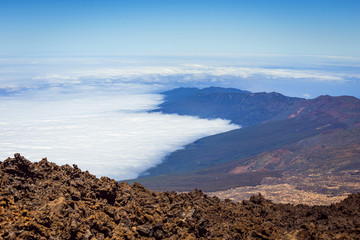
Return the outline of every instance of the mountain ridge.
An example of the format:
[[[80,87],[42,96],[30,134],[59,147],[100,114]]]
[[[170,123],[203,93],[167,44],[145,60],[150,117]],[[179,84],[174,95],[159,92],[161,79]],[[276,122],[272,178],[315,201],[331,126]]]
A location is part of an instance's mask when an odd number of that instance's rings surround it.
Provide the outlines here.
[[[269,93],[262,92],[258,93],[250,93],[252,92],[231,88],[208,87],[210,88],[199,89],[193,88],[179,88],[162,93],[165,97],[163,103],[158,106],[160,107],[151,111],[152,112],[160,112],[169,114],[174,113],[181,115],[189,115],[212,119],[219,118],[230,120],[234,123],[243,126],[251,126],[270,119],[288,107],[288,105],[299,101],[303,101],[305,99],[291,97],[287,97],[281,94],[275,92]]]
[[[359,135],[355,134],[360,130],[360,100],[354,97],[348,96],[333,97],[326,95],[311,99],[294,99],[275,93],[269,93],[270,99],[276,95],[274,102],[265,101],[258,106],[268,105],[268,109],[279,104],[278,97],[287,99],[288,104],[275,107],[275,114],[262,114],[268,118],[263,118],[261,122],[256,121],[251,123],[252,125],[200,139],[182,149],[168,155],[161,164],[147,171],[146,174],[135,180],[152,189],[161,190],[174,190],[183,191],[190,190],[194,187],[202,188],[206,191],[215,191],[224,190],[235,187],[259,185],[267,177],[277,177],[289,171],[294,171],[299,174],[303,171],[308,172],[313,168],[311,172],[316,172],[314,168],[320,168],[319,174],[325,174],[328,166],[332,165],[332,171],[360,170]],[[194,96],[202,90],[191,89],[190,95],[185,95],[186,89],[181,89],[182,97],[188,96],[192,99],[202,100],[201,105],[203,109],[210,105],[210,112],[216,112],[213,103],[225,95],[229,100],[229,92],[222,88],[219,94],[213,92],[218,88],[211,88],[212,94],[200,94],[201,98]],[[166,105],[167,97],[165,99],[162,112],[167,113],[173,112],[169,109],[173,104],[175,113],[179,109],[185,114],[189,104],[181,105],[191,100],[169,100],[171,105]],[[327,142],[339,138],[346,144],[341,147],[327,144]],[[252,96],[252,93],[244,93],[240,90],[239,94]],[[187,111],[191,115],[195,114],[191,108]],[[231,106],[237,106],[238,103],[230,102]],[[220,101],[220,105],[229,103],[225,101]],[[222,178],[223,184],[217,180]],[[221,111],[218,117],[223,116]],[[346,161],[347,166],[341,161]],[[268,93],[260,93],[261,96]],[[225,106],[226,111],[230,110]],[[325,163],[326,167],[321,168]]]

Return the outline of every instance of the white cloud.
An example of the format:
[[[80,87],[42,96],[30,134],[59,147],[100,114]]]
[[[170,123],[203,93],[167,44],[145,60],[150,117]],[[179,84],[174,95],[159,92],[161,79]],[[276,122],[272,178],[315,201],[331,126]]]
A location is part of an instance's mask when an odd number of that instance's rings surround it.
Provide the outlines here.
[[[256,78],[287,79],[301,79],[313,81],[334,82],[345,82],[347,77],[353,77],[360,78],[360,76],[355,74],[348,75],[329,73],[313,70],[300,70],[277,68],[245,67],[224,67],[208,66],[196,64],[189,65],[168,66],[152,66],[140,67],[118,68],[105,68],[70,72],[63,75],[57,74],[37,75],[32,80],[57,82],[61,83],[65,80],[69,82],[74,81],[82,81],[83,83],[92,79],[101,79],[109,81],[114,80],[122,82],[130,82],[136,80],[146,83],[159,82],[167,82],[166,76],[184,76],[182,79],[177,79],[184,82],[188,79],[194,81],[208,77],[212,77],[231,76],[245,79],[258,77]]]
[[[159,163],[164,156],[201,137],[230,130],[237,127],[224,120],[209,120],[173,115],[166,115],[158,113],[147,113],[143,110],[153,108],[162,98],[158,95],[145,94],[131,95],[120,95],[101,95],[89,97],[79,95],[71,96],[55,96],[55,100],[33,99],[29,100],[23,99],[12,99],[2,98],[0,104],[0,111],[3,113],[0,118],[0,151],[2,160],[18,151],[32,161],[37,161],[46,156],[48,160],[61,164],[78,164],[83,170],[87,170],[99,176],[109,176],[118,180],[136,177],[140,173]]]
[[[157,84],[182,83],[186,84],[191,83],[196,83],[203,84],[205,80],[208,83],[226,83],[229,78],[237,78],[245,81],[260,80],[264,81],[274,80],[287,82],[291,81],[304,82],[337,83],[345,83],[352,79],[360,79],[360,74],[356,70],[333,71],[327,65],[323,68],[319,67],[305,67],[298,63],[294,66],[284,67],[270,67],[258,66],[254,64],[250,65],[243,65],[235,59],[227,61],[227,64],[232,63],[231,65],[211,63],[211,61],[203,61],[199,60],[198,62],[184,60],[180,61],[175,59],[163,61],[137,60],[127,60],[114,58],[67,58],[49,59],[45,58],[33,59],[12,59],[0,58],[0,88],[11,88],[15,89],[44,87],[44,85],[65,87],[83,86],[92,86],[101,84],[115,88],[117,84],[133,84],[134,82],[145,84]],[[30,64],[35,61],[38,64]]]
[[[312,96],[310,94],[306,93],[302,95],[304,96],[303,97],[307,99],[308,99]]]

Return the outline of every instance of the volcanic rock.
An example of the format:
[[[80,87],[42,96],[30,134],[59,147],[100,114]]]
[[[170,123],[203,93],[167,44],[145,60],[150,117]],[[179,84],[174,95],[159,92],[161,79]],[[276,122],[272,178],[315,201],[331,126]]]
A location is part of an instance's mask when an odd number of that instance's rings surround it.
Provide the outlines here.
[[[106,177],[98,178],[86,171],[82,171],[75,165],[59,166],[44,159],[39,162],[33,163],[16,153],[14,158],[9,158],[0,163],[0,239],[169,239],[360,239],[360,193],[351,195],[342,202],[328,206],[314,206],[283,204],[275,204],[260,195],[255,196],[238,204],[229,200],[222,201],[215,197],[210,197],[196,189],[190,193],[160,192],[153,192],[136,183],[131,186],[125,182],[120,183]]]

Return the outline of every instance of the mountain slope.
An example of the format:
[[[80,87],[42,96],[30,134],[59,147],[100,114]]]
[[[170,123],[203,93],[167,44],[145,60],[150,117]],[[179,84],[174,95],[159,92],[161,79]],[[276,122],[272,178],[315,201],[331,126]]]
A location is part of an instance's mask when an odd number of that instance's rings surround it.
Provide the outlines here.
[[[288,171],[307,174],[328,173],[335,173],[349,170],[360,169],[360,127],[356,127],[349,129],[339,129],[326,131],[320,134],[302,140],[275,150],[262,152],[262,153],[251,157],[245,160],[241,159],[237,161],[238,166],[228,172],[232,173],[264,170],[277,171]]]
[[[255,185],[260,184],[263,178],[280,174],[291,171],[295,173],[314,172],[324,174],[330,171],[339,171],[360,169],[359,135],[360,119],[360,100],[353,97],[344,96],[340,97],[321,96],[312,100],[290,99],[287,105],[277,109],[274,114],[264,114],[269,118],[263,119],[262,123],[201,139],[166,157],[163,163],[149,170],[141,177],[135,180],[152,189],[183,191],[198,187],[208,191],[217,191],[235,187]],[[219,94],[213,93],[209,95],[200,94],[203,98],[202,107],[209,106],[210,110],[216,112],[213,106],[219,96],[227,96],[235,90],[222,89]],[[187,105],[182,105],[185,101],[182,93],[178,105],[182,112],[187,109]],[[270,105],[277,105],[279,101],[270,102],[266,100],[256,106]],[[218,101],[227,109],[238,104]],[[192,100],[196,90],[192,89],[190,95]],[[259,107],[256,111],[262,112],[262,107]],[[252,94],[239,92],[238,94]]]
[[[314,120],[325,117],[334,122],[340,122],[345,123],[350,126],[358,124],[360,121],[360,100],[356,98],[351,96],[347,96],[333,97],[325,95],[326,96],[320,96],[314,99],[307,100],[305,101],[301,101],[289,106],[277,115],[270,120],[278,120],[286,118],[299,118],[304,117],[311,120],[314,119]]]
[[[203,167],[207,167],[233,160],[241,158],[245,158],[267,151],[275,149],[288,144],[294,143],[302,139],[316,135],[329,129],[333,129],[345,127],[342,123],[328,125],[322,121],[309,121],[294,119],[286,119],[279,121],[266,123],[264,124],[238,129],[200,139],[182,149],[172,153],[167,157],[163,163],[154,168],[147,171],[147,174],[153,175],[180,173],[195,170]]]

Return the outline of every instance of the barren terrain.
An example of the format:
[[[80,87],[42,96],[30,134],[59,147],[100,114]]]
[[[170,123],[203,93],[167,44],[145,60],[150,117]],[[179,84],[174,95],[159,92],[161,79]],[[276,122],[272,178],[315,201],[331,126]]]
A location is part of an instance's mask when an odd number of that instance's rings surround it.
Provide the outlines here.
[[[339,202],[345,199],[349,194],[359,192],[360,190],[360,171],[346,171],[336,174],[304,176],[300,175],[294,175],[290,176],[289,174],[279,178],[275,178],[271,177],[263,179],[262,184],[255,186],[249,186],[234,188],[223,191],[209,192],[208,195],[212,196],[216,196],[222,199],[230,199],[236,201],[241,201],[249,198],[250,196],[261,193],[266,198],[276,203],[306,204],[309,205],[328,205]]]
[[[253,196],[243,202],[223,201],[216,197],[210,197],[198,189],[189,193],[161,192],[153,192],[138,184],[119,183],[114,180],[104,177],[99,179],[87,172],[83,172],[75,165],[59,166],[44,159],[37,163],[33,163],[16,153],[14,158],[9,158],[0,163],[0,239],[86,239],[90,240],[103,239],[265,239],[360,239],[360,193],[353,194],[339,203],[328,206],[316,206],[277,204],[265,199],[262,195]]]

